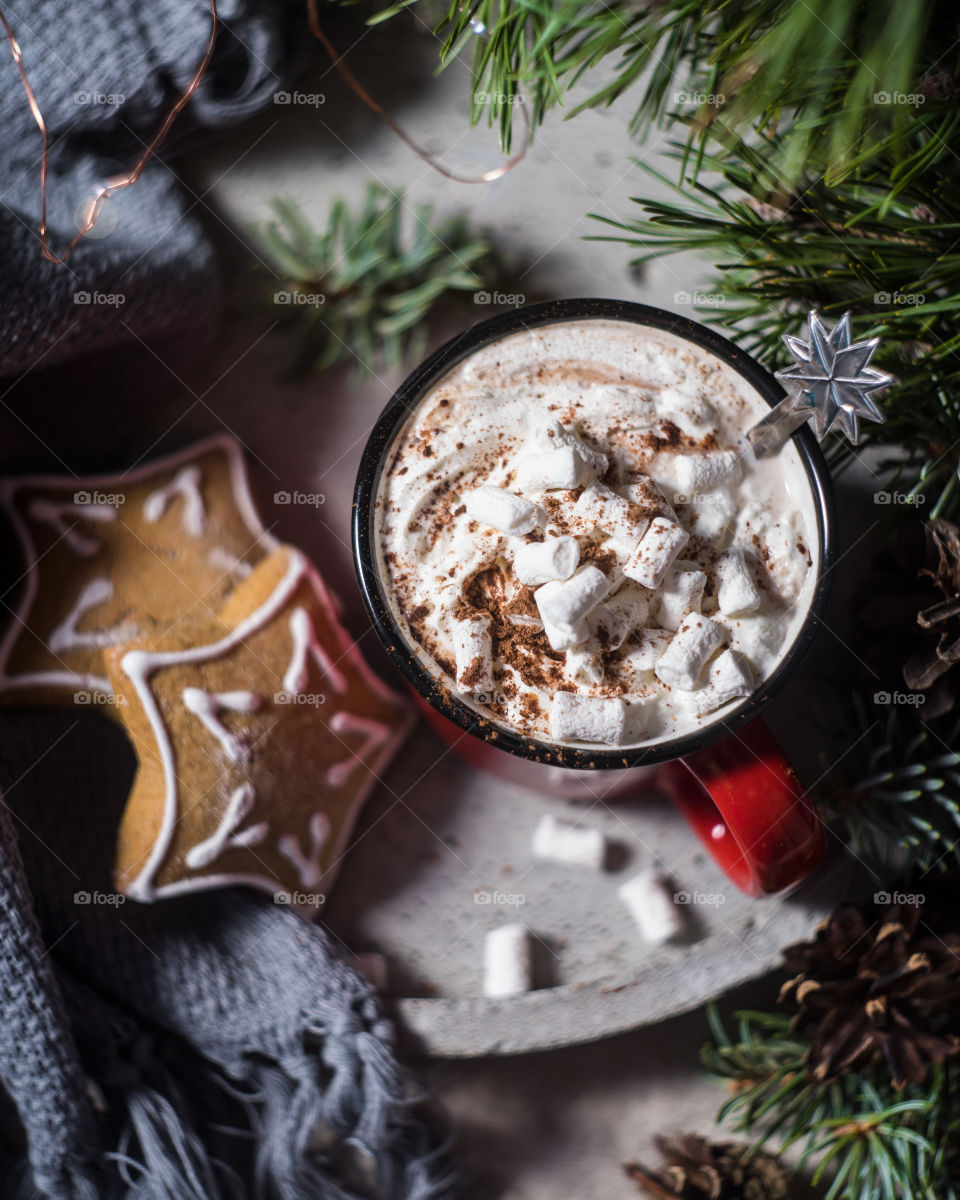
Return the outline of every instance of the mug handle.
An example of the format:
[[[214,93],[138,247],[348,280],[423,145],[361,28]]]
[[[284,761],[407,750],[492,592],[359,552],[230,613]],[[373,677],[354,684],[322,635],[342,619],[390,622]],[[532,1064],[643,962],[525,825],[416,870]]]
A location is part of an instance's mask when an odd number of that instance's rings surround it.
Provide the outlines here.
[[[825,831],[794,770],[761,717],[754,719],[722,740],[662,766],[659,781],[719,865],[737,887],[754,897],[782,892],[811,874],[825,854]]]

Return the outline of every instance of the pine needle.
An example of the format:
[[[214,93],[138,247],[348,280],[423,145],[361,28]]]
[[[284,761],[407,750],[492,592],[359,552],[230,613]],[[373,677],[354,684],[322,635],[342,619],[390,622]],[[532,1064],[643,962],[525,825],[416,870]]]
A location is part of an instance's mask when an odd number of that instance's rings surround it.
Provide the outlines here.
[[[281,275],[272,298],[294,336],[293,374],[352,360],[365,373],[381,366],[396,367],[423,350],[429,317],[442,302],[457,295],[491,288],[499,270],[487,238],[471,233],[461,216],[435,223],[431,208],[407,206],[402,195],[371,184],[358,211],[353,212],[342,199],[332,203],[326,229],[317,232],[306,220],[297,205],[283,198],[273,201],[274,218],[254,229],[263,254]]]

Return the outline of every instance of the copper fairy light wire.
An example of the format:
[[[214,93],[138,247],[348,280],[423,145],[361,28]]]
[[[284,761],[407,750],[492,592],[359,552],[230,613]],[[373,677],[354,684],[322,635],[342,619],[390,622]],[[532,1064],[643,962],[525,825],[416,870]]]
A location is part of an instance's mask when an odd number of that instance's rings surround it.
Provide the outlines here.
[[[99,189],[88,206],[83,225],[59,258],[49,248],[47,224],[47,182],[50,145],[49,132],[24,65],[21,46],[4,12],[0,7],[0,20],[25,92],[30,110],[41,132],[43,146],[40,167],[40,221],[38,229],[42,254],[50,263],[64,265],[82,238],[93,229],[107,199],[135,183],[168,134],[173,122],[197,90],[211,61],[219,26],[217,0],[210,0],[211,26],[206,50],[190,82],[175,102],[131,171]],[[524,158],[530,129],[528,116],[521,105],[520,114],[526,134],[522,148],[499,166],[478,175],[465,175],[448,169],[433,155],[421,147],[360,82],[321,28],[316,0],[306,0],[310,32],[323,46],[337,72],[355,95],[388,126],[395,135],[435,171],[452,181],[470,184],[489,183],[503,177]]]
[[[174,104],[133,168],[128,174],[110,182],[96,193],[87,209],[83,225],[69,244],[61,257],[57,257],[49,248],[47,232],[47,179],[50,147],[48,130],[24,66],[21,47],[2,9],[0,9],[0,19],[26,94],[30,110],[41,132],[43,143],[40,171],[40,223],[38,229],[43,257],[55,265],[65,264],[80,241],[95,225],[106,200],[116,193],[136,183],[148,162],[165,139],[174,121],[197,90],[212,58],[218,27],[217,0],[210,0],[211,28],[206,50],[191,80]]]
[[[525,139],[521,149],[497,167],[478,175],[465,175],[449,170],[433,155],[421,147],[375,98],[367,90],[354,74],[343,57],[335,48],[320,25],[316,0],[307,0],[308,20],[310,31],[323,46],[337,72],[355,95],[388,126],[395,135],[435,171],[452,181],[473,184],[493,182],[507,174],[525,157],[529,130],[529,122],[524,106],[518,106],[525,129]]]

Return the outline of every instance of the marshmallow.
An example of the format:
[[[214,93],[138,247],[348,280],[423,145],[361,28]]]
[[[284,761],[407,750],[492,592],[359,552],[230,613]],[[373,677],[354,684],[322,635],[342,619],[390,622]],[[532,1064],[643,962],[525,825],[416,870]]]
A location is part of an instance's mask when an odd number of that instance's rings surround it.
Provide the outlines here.
[[[657,410],[660,417],[671,420],[684,431],[694,436],[701,435],[707,431],[715,432],[717,428],[716,413],[710,404],[701,396],[692,395],[680,388],[668,385],[660,390],[657,399]]]
[[[728,624],[731,634],[731,646],[752,662],[771,661],[778,652],[786,634],[788,622],[784,620],[771,620],[770,616],[753,615],[729,620]]]
[[[772,582],[780,598],[787,602],[795,601],[802,589],[807,569],[807,555],[800,552],[798,545],[801,536],[802,520],[796,512],[791,512],[782,519],[773,523],[768,529],[764,539],[767,552],[766,559]]]
[[[657,616],[661,627],[671,630],[677,630],[686,614],[700,611],[707,578],[705,573],[695,563],[682,560],[678,560],[662,585],[657,595]]]
[[[651,596],[651,591],[628,578],[605,602],[605,607],[629,621],[631,630],[639,625],[643,625],[647,620]]]
[[[522,924],[507,924],[491,930],[486,935],[484,946],[484,975],[483,992],[488,997],[505,997],[529,991],[531,986],[531,952],[527,930]]]
[[[649,592],[629,579],[608,599],[596,606],[587,619],[591,635],[604,650],[617,650],[634,629],[646,621],[649,607]]]
[[[452,621],[452,628],[456,662],[456,683],[460,692],[473,693],[491,692],[494,688],[491,625],[489,618],[477,617]]]
[[[508,601],[504,605],[502,610],[508,621],[515,626],[540,629],[544,627],[535,604],[530,595],[521,589]]]
[[[745,544],[760,545],[768,574],[768,581],[779,598],[787,602],[794,602],[801,589],[807,572],[807,556],[798,552],[797,541],[803,528],[803,520],[797,512],[790,512],[781,517],[756,502],[750,502],[737,515],[737,540]]]
[[[532,852],[536,858],[602,871],[604,867],[607,851],[606,839],[600,830],[560,820],[551,814],[543,814],[535,829],[532,844]]]
[[[648,512],[677,522],[677,517],[675,512],[653,480],[644,476],[640,476],[621,490],[628,500]]]
[[[505,534],[520,535],[530,532],[538,523],[539,509],[528,501],[502,488],[485,485],[477,489],[464,493],[463,498],[468,516],[481,524],[492,527]]]
[[[571,490],[579,487],[583,480],[586,464],[573,445],[564,445],[552,450],[522,456],[517,463],[517,483],[523,492],[557,489]]]
[[[671,940],[683,932],[685,924],[682,911],[676,907],[674,886],[668,877],[652,869],[642,872],[619,887],[616,893],[629,911],[645,941],[652,944],[658,944]]]
[[[743,469],[741,455],[733,450],[677,455],[674,466],[674,475],[679,493],[689,495],[735,484],[742,478]]]
[[[582,680],[590,684],[599,684],[603,682],[604,676],[604,669],[602,659],[585,644],[580,644],[567,649],[565,656],[565,667],[567,675],[572,681],[577,682]]]
[[[533,443],[539,451],[548,452],[559,447],[572,448],[584,463],[584,474],[593,477],[602,476],[607,471],[609,463],[606,455],[590,447],[572,430],[567,429],[559,421],[553,420],[534,430]]]
[[[551,625],[562,631],[575,629],[598,603],[606,597],[610,586],[607,577],[595,566],[585,565],[563,583],[550,582],[540,587],[534,594],[545,627]]]
[[[536,586],[555,580],[566,580],[573,574],[579,563],[580,549],[575,537],[547,537],[544,541],[524,544],[517,549],[513,562],[513,570],[518,580],[525,585]]]
[[[599,529],[628,546],[637,546],[649,524],[649,519],[640,508],[601,483],[593,483],[582,492],[573,509],[574,516]]]
[[[572,629],[562,629],[547,622],[543,622],[543,629],[551,648],[555,651],[567,651],[586,641],[589,637],[589,629],[585,621]]]
[[[654,518],[632,555],[623,568],[627,576],[651,590],[659,586],[671,565],[689,540],[687,532],[679,525],[667,518],[658,516]]]
[[[748,697],[754,689],[753,674],[743,657],[734,650],[727,649],[720,654],[709,665],[705,683],[690,694],[688,698],[691,709],[699,715],[714,711],[735,699]]]
[[[551,736],[558,741],[600,742],[616,746],[624,742],[626,712],[624,703],[620,699],[589,697],[563,691],[555,693],[551,709]]]
[[[692,692],[696,687],[707,661],[724,640],[724,632],[718,624],[700,614],[691,612],[685,617],[666,651],[656,663],[655,674],[666,686]]]
[[[548,620],[544,619],[541,611],[541,623],[551,648],[556,651],[564,651],[586,640],[589,635],[588,623],[584,620],[571,629],[559,627]],[[537,603],[539,612],[539,598],[548,597],[554,594],[565,585],[560,581],[552,581],[539,588],[534,594],[534,598]]]
[[[735,510],[734,501],[725,493],[720,491],[700,494],[696,499],[696,503],[690,505],[691,510],[688,521],[690,532],[696,536],[716,546],[723,540],[733,521]]]
[[[719,583],[717,595],[719,611],[725,615],[734,615],[756,611],[761,602],[761,595],[745,562],[743,552],[740,548],[734,548],[717,559],[715,570]]]
[[[626,616],[613,610],[606,603],[601,603],[592,611],[586,621],[590,637],[603,651],[612,651],[618,649],[629,635],[632,625]]]
[[[664,653],[672,640],[671,635],[668,631],[659,629],[646,629],[641,631],[618,662],[618,676],[628,687],[631,691],[638,689],[645,683],[643,676],[648,676],[653,672],[657,662]]]

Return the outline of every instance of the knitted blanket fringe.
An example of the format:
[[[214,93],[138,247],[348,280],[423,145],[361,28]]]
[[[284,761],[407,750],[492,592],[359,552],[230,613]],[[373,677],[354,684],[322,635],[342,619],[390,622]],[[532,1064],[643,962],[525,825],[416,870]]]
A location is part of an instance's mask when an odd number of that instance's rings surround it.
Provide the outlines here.
[[[104,1063],[89,1088],[106,1129],[118,1127],[113,1149],[103,1150],[86,1160],[66,1159],[54,1175],[24,1158],[2,1164],[10,1200],[246,1200],[359,1200],[374,1196],[392,1200],[447,1200],[460,1193],[460,1181],[447,1159],[451,1135],[437,1140],[435,1109],[429,1122],[417,1115],[425,1098],[409,1093],[389,1046],[393,1028],[369,1009],[335,1031],[307,1018],[277,1063],[253,1054],[241,1079],[228,1079],[218,1068],[191,1055],[189,1081],[178,1079],[142,1033],[134,1044],[116,1047],[116,1056]],[[253,1156],[252,1188],[226,1160],[208,1150],[211,1139]],[[237,1111],[233,1124],[213,1124],[203,1116],[221,1110],[225,1097]],[[126,1106],[118,1122],[113,1108]]]

